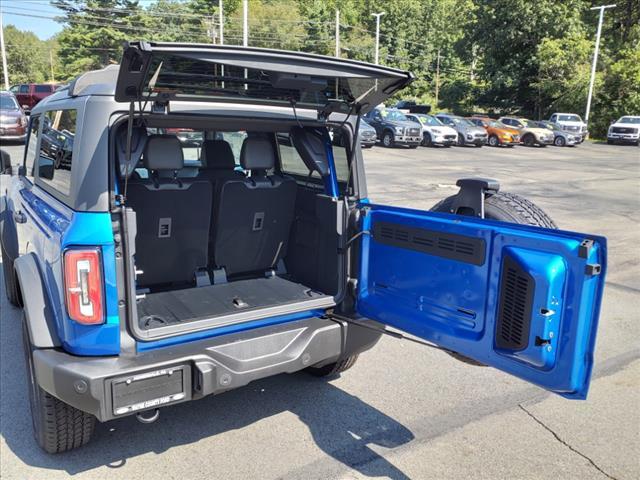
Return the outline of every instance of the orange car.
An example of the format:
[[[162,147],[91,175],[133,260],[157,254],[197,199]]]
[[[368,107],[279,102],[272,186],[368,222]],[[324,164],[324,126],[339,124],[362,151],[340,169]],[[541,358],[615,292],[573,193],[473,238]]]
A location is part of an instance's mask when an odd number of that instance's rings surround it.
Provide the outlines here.
[[[499,122],[488,117],[474,116],[467,119],[476,125],[482,127],[487,131],[488,137],[488,144],[493,147],[502,146],[507,146],[512,147],[520,142],[520,133],[517,129],[509,127]]]

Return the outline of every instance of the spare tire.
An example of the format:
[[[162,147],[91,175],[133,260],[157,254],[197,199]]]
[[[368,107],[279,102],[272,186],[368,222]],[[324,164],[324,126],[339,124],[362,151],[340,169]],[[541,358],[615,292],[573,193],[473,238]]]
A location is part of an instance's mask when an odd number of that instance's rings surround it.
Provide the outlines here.
[[[487,219],[520,224],[537,226],[546,228],[555,229],[559,228],[550,216],[534,203],[519,195],[505,192],[498,192],[486,197],[485,198],[485,218]],[[455,196],[449,196],[432,207],[431,211],[447,213],[452,213],[452,203]],[[446,352],[450,355],[458,360],[471,365],[480,366],[486,366],[476,361],[464,356],[456,352]],[[460,212],[459,215],[465,215],[465,212]]]
[[[546,228],[555,229],[559,228],[550,216],[534,203],[519,195],[505,192],[497,192],[485,198],[485,218],[488,219],[520,224],[538,226]],[[455,196],[449,196],[432,207],[431,211],[450,213],[457,213],[450,210]],[[458,212],[464,216],[464,212]]]

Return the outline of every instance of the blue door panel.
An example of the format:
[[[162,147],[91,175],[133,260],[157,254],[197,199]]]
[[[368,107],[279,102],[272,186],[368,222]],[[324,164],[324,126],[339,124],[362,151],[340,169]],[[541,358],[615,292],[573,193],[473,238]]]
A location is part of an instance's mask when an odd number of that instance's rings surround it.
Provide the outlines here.
[[[562,231],[376,205],[362,205],[368,208],[361,227],[370,234],[363,236],[359,287],[358,312],[362,315],[428,340],[441,346],[570,398],[584,398],[587,393],[593,358],[593,351],[604,278],[606,239],[594,236]],[[598,275],[586,274],[587,264],[599,264],[602,269]],[[582,243],[586,239],[593,239],[593,245],[586,249]]]

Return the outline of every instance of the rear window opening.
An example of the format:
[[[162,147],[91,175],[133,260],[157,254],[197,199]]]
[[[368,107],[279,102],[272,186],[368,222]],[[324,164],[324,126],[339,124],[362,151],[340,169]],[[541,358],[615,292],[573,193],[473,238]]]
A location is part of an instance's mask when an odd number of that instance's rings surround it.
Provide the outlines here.
[[[127,125],[125,121],[116,131],[116,148],[121,174],[117,189],[127,195],[125,205],[135,212],[135,252],[134,256],[136,305],[132,328],[139,338],[152,339],[277,316],[335,307],[341,293],[344,279],[344,260],[341,252],[343,205],[339,199],[326,193],[326,181],[317,170],[311,170],[299,152],[300,141],[292,131],[230,130],[181,126],[171,127],[135,126],[131,144],[131,162],[126,169],[125,151]],[[316,129],[314,136],[331,143],[339,192],[344,193],[348,177],[346,135],[337,129],[329,134]]]

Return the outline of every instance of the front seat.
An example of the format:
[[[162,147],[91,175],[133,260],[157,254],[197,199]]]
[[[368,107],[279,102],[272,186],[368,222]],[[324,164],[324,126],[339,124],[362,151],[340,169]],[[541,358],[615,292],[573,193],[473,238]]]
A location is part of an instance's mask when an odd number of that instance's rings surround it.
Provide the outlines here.
[[[287,242],[293,219],[297,184],[292,178],[268,173],[274,168],[276,160],[275,145],[268,136],[252,134],[246,138],[241,149],[240,162],[245,171],[250,172],[250,177],[226,180],[221,184],[215,215],[214,264],[217,269],[223,268],[228,276],[253,272],[259,273],[274,268],[286,254]]]

